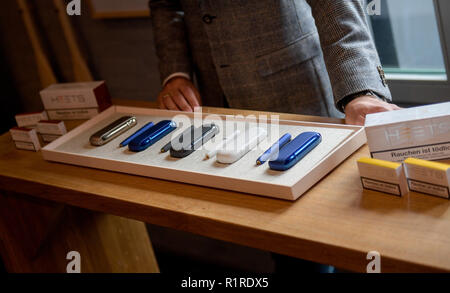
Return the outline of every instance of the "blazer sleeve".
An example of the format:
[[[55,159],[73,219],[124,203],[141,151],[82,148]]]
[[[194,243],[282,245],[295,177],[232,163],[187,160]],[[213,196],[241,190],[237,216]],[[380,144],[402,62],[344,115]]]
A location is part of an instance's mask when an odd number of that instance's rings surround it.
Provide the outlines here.
[[[371,36],[368,25],[366,21],[365,10],[361,0],[307,0],[311,8],[313,16],[315,20],[319,35],[324,58],[329,75],[333,91],[336,106],[340,109],[339,102],[346,97],[369,89],[387,100],[391,100],[391,94],[388,86],[384,79],[384,75],[376,48]]]
[[[159,66],[160,76],[162,81],[166,80],[172,73],[181,72],[191,75],[191,61],[184,21],[184,14],[179,0],[150,0],[149,5],[150,7],[156,53],[159,59]]]

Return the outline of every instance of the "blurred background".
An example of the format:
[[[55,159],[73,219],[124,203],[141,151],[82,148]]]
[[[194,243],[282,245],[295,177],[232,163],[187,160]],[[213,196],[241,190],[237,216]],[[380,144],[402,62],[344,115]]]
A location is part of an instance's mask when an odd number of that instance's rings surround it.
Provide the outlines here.
[[[3,65],[1,69],[2,99],[7,106],[2,108],[2,132],[6,131],[13,120],[12,116],[14,112],[36,111],[42,109],[38,92],[46,85],[42,81],[42,58],[36,57],[40,53],[48,65],[53,79],[58,82],[80,81],[74,73],[79,61],[84,62],[92,79],[106,81],[113,98],[144,100],[155,100],[160,89],[160,81],[154,45],[148,0],[81,0],[81,15],[65,16],[73,42],[67,35],[67,30],[62,23],[61,16],[65,11],[61,11],[54,3],[71,1],[37,0],[8,0],[2,2],[0,13],[0,39],[1,45],[0,57]],[[444,16],[450,14],[450,1],[436,0],[364,0],[367,6],[374,2],[374,14],[367,19],[388,78],[395,102],[404,105],[422,104],[450,100],[450,88],[447,76],[449,68],[450,32],[450,19]],[[27,16],[32,24],[32,30],[27,25]]]
[[[131,12],[123,14],[105,13],[95,17],[95,8],[90,2],[81,0],[81,16],[67,16],[75,37],[77,48],[83,57],[94,80],[106,80],[109,89],[112,96],[126,99],[151,100],[155,99],[160,89],[160,82],[152,34],[151,21],[149,17]],[[17,0],[2,1],[2,9],[0,9],[1,51],[2,64],[1,75],[2,89],[1,97],[8,107],[2,107],[2,117],[9,116],[6,121],[13,122],[14,112],[38,111],[42,109],[39,93],[43,86],[40,80],[38,64],[36,60],[35,49],[24,21],[24,11]],[[52,73],[58,82],[66,82],[75,81],[73,70],[73,54],[59,18],[59,12],[55,6],[53,0],[22,0],[27,6],[29,14],[34,24],[34,30],[38,38],[38,45],[44,54],[50,65]],[[133,2],[143,5],[148,12],[147,0]],[[4,126],[2,132],[7,131],[9,127]]]

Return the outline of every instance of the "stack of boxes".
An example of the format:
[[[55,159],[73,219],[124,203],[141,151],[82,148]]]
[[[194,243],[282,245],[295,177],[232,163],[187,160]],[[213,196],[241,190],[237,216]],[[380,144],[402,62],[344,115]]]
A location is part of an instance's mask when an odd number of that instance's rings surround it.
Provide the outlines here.
[[[401,162],[410,157],[428,160],[437,160],[450,159],[450,102],[442,103],[387,112],[371,114],[366,116],[365,128],[369,149],[372,157],[377,159]]]
[[[48,118],[46,111],[41,111],[43,112],[24,113],[18,114],[15,116],[16,122],[18,127],[35,128],[40,120],[47,120]]]
[[[66,120],[89,119],[93,117],[110,106],[111,102],[110,96],[108,90],[104,81],[97,81],[93,82],[65,83],[53,84],[40,92],[42,102],[48,114],[50,120]]]
[[[40,92],[41,98],[45,111],[33,113],[27,113],[19,114],[15,116],[18,127],[14,127],[10,131],[13,141],[18,149],[32,150],[36,151],[40,149],[40,141],[37,134],[39,133],[43,142],[50,142],[65,134],[67,131],[63,120],[69,120],[90,119],[111,105],[111,100],[108,90],[104,81],[97,81],[93,82],[63,83],[53,84]]]
[[[407,194],[408,190],[419,193],[443,198],[450,199],[450,164],[435,162],[413,158],[406,159],[403,163],[399,163],[369,158],[360,158],[357,162],[363,188],[388,194],[399,196],[403,196]]]
[[[367,115],[365,127],[371,158],[361,158],[358,163],[363,188],[400,196],[405,194],[405,186],[411,191],[450,199],[449,187],[450,183],[450,164],[429,161],[450,159],[450,102],[443,103]]]
[[[51,142],[55,140],[66,133],[67,133],[67,131],[64,122],[60,120],[42,120],[38,122],[37,126],[37,130],[38,132],[41,136],[43,141],[46,142]]]
[[[35,129],[22,127],[15,127],[11,129],[10,128],[10,133],[13,140],[17,149],[29,150],[34,151],[38,151],[41,147],[37,133]]]
[[[18,149],[37,151],[41,148],[41,145],[37,133],[36,128],[39,121],[48,119],[46,112],[42,111],[43,112],[24,113],[16,115],[15,117],[18,127],[13,127],[10,131],[11,136],[16,147]]]

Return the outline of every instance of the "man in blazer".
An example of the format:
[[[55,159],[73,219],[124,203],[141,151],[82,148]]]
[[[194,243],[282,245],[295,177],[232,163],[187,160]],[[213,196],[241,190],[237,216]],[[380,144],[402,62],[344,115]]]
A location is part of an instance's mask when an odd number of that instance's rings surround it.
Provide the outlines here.
[[[229,106],[235,108],[297,113],[326,116],[340,116],[339,111],[346,113],[346,122],[352,124],[364,124],[365,114],[399,109],[389,102],[391,98],[378,55],[367,26],[362,0],[150,0],[153,28],[163,88],[158,98],[160,107],[175,110],[192,111],[194,107],[201,105],[214,106]],[[193,83],[194,75],[197,81],[198,90]]]

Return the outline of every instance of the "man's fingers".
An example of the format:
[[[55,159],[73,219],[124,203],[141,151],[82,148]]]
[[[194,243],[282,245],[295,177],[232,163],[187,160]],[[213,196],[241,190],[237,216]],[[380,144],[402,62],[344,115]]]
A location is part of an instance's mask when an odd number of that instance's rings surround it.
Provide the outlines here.
[[[390,111],[397,110],[401,109],[401,108],[394,104],[384,103],[385,102],[379,103],[377,102],[376,104],[368,105],[366,105],[366,108],[364,112],[367,114]]]
[[[179,110],[192,112],[195,108],[201,106],[201,99],[198,91],[195,87],[192,82],[187,79],[183,77],[173,77],[170,81],[166,83],[160,95],[160,103],[163,103],[162,107],[172,110]],[[168,92],[171,96],[167,97]]]
[[[176,91],[169,94],[170,93],[161,94],[160,99],[160,107],[166,109],[180,111],[178,110],[187,111],[193,111],[186,99],[181,92],[177,91]]]
[[[384,102],[383,108],[386,109],[383,111],[385,111],[399,110],[403,108],[401,108],[395,104],[385,103]]]
[[[198,90],[194,85],[191,89],[192,89],[197,99],[197,101],[200,107],[201,105],[202,107],[202,100],[200,94]]]
[[[354,123],[352,118],[348,116],[346,116],[345,119],[345,123],[349,125],[355,125],[352,123]]]
[[[162,100],[164,104],[166,109],[171,110],[179,110],[179,109],[176,104],[172,99],[172,96],[170,95],[163,95],[162,98]]]
[[[191,107],[193,109],[200,106],[199,99],[195,92],[196,91],[189,87],[184,87],[180,89],[182,93]]]
[[[193,107],[190,106],[186,99],[188,99],[179,91],[177,91],[177,92],[173,94],[172,98],[180,110],[185,111],[191,112],[193,111]]]
[[[350,116],[346,116],[345,123],[351,125],[358,125],[363,126],[365,121],[365,117],[364,117],[360,115],[348,115]]]
[[[158,105],[160,109],[166,109],[166,107],[162,99],[163,98],[158,98]]]
[[[366,115],[381,112],[400,110],[401,108],[394,104],[391,104],[368,96],[364,96],[355,99],[348,104],[345,109],[346,114],[346,118],[345,120],[347,124],[360,125],[364,125],[365,121]]]
[[[158,103],[160,109],[168,109],[164,102],[164,98],[162,93],[160,93],[157,99]]]
[[[392,109],[390,107],[386,107],[383,105],[376,105],[378,106],[368,107],[366,110],[364,114],[371,114],[381,112],[391,111]]]

